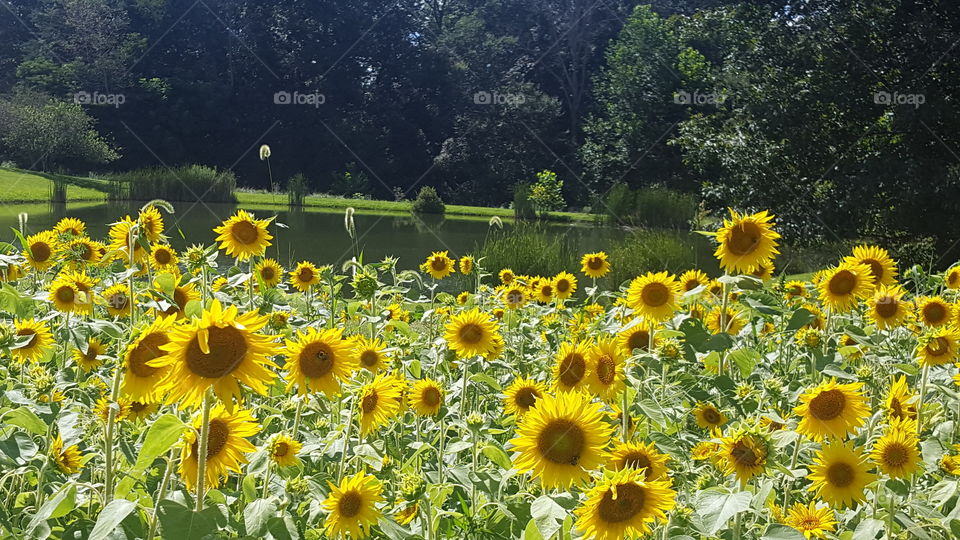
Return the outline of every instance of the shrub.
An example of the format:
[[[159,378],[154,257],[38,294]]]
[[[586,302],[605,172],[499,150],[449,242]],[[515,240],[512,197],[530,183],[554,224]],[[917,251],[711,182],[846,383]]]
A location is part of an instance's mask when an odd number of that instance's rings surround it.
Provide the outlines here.
[[[434,187],[424,186],[420,190],[415,200],[412,205],[412,211],[416,213],[433,214],[445,214],[445,205]]]
[[[551,234],[536,224],[523,224],[491,234],[489,240],[477,250],[479,256],[484,258],[484,267],[496,272],[503,268],[509,268],[518,274],[551,276],[563,271],[576,271],[571,262],[579,258],[563,235]]]
[[[356,198],[357,193],[361,194],[361,198],[370,192],[370,183],[368,178],[365,173],[361,171],[354,173],[348,170],[341,175],[335,175],[330,185],[329,190],[331,194]],[[353,163],[348,165],[352,167]]]
[[[664,231],[638,231],[628,235],[625,239],[613,242],[608,252],[611,261],[610,286],[614,288],[621,283],[649,271],[656,272],[666,270],[676,274],[692,268],[699,268],[712,275],[719,275],[719,269],[712,255],[713,247],[707,238],[696,234],[681,234]]]
[[[121,173],[112,177],[111,197],[119,199],[142,200],[163,199],[169,201],[237,202],[234,195],[237,180],[231,171],[219,171],[210,167],[199,165],[189,165],[172,168],[157,167],[141,169]]]
[[[514,186],[513,201],[512,205],[514,212],[514,216],[516,220],[532,220],[536,218],[536,211],[530,199],[531,191],[531,186],[527,183],[521,183]]]
[[[697,218],[698,202],[694,195],[680,192],[659,186],[647,187],[634,191],[625,184],[620,183],[610,189],[602,205],[602,212],[606,214],[611,223],[661,228],[689,229],[691,223]]]
[[[540,214],[543,215],[550,211],[558,210],[564,207],[565,203],[562,193],[563,182],[558,177],[556,172],[545,170],[537,173],[537,180],[531,188],[529,199]]]
[[[309,190],[309,183],[305,175],[298,173],[290,178],[287,183],[288,204],[291,206],[303,206],[305,198]]]

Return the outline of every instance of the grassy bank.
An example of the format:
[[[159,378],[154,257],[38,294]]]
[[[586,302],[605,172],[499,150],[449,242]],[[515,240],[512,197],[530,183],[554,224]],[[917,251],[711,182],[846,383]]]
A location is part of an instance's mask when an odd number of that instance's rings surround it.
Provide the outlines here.
[[[0,169],[0,202],[7,203],[25,203],[46,202],[50,201],[54,178],[62,178],[67,185],[67,198],[71,201],[96,201],[106,199],[106,194],[103,190],[95,189],[99,181],[95,180],[10,169]]]

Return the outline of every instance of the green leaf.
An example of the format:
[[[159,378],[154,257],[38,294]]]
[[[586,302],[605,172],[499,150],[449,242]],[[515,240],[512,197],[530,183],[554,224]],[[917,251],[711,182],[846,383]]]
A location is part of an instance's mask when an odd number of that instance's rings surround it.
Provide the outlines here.
[[[196,512],[173,500],[167,499],[160,502],[158,506],[158,513],[162,538],[175,538],[179,540],[199,540],[216,532],[222,516],[217,508],[209,507],[200,512]]]
[[[26,407],[23,407],[6,412],[3,418],[4,424],[20,427],[36,435],[44,436],[47,433],[48,427],[46,423],[36,415],[33,411]]]
[[[75,507],[76,485],[71,484],[61,489],[54,497],[45,502],[34,516],[29,523],[26,531],[29,536],[34,537],[41,537],[46,536],[41,528],[49,519],[54,519],[64,516]]]
[[[805,537],[802,533],[795,529],[781,524],[771,524],[767,530],[761,538],[761,540],[805,540]]]
[[[787,325],[786,330],[788,332],[794,331],[812,322],[816,318],[814,314],[805,308],[800,308],[793,313],[790,320]]]
[[[878,519],[867,518],[860,522],[853,534],[852,540],[873,540],[884,527],[884,523]]]
[[[751,497],[750,492],[739,492],[735,493],[721,487],[713,487],[700,492],[696,498],[695,508],[702,524],[701,531],[713,537],[733,516],[750,508]]]
[[[179,440],[186,426],[177,416],[170,414],[163,414],[149,428],[135,466],[139,470],[144,470],[158,457],[166,452]]]
[[[752,348],[741,348],[730,353],[729,359],[737,365],[743,378],[747,378],[752,373],[760,358],[760,353]]]
[[[267,538],[271,540],[299,540],[300,538],[297,528],[290,515],[285,513],[283,517],[271,517],[268,522],[268,533]]]
[[[532,516],[536,523],[536,526],[543,538],[552,538],[560,528],[562,521],[567,517],[567,510],[561,506],[549,496],[543,495],[531,503],[530,511]]]
[[[481,450],[482,454],[488,458],[488,459],[502,468],[508,470],[513,466],[508,455],[500,448],[492,444],[488,444]]]
[[[137,506],[135,502],[124,499],[118,499],[112,501],[103,508],[90,535],[89,540],[105,540],[119,525]]]
[[[247,535],[257,537],[262,537],[267,529],[267,524],[270,518],[276,513],[277,505],[275,501],[271,499],[258,499],[247,505],[244,509],[243,516]]]
[[[526,527],[524,531],[523,540],[544,540],[544,538],[537,527],[536,519],[531,518]]]

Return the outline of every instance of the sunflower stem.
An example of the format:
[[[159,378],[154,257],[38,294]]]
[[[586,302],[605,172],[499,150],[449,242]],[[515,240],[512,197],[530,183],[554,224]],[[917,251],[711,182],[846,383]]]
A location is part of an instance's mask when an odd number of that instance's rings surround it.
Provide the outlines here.
[[[171,476],[175,459],[175,451],[171,450],[170,454],[168,455],[165,469],[154,503],[154,510],[150,522],[150,527],[146,540],[154,540],[158,524],[158,517],[159,505],[166,495],[166,489]]]
[[[917,408],[917,426],[918,432],[922,432],[922,410],[926,394],[929,371],[929,365],[925,364],[922,369],[920,385],[920,390],[916,410]]]
[[[726,319],[728,303],[728,285],[725,279],[722,285],[722,289],[721,310],[719,316],[720,328],[724,330],[726,329]],[[719,355],[718,364],[718,376],[724,375],[725,361],[725,351],[721,351]],[[728,275],[725,271],[724,278]]]
[[[114,405],[117,399],[119,392],[122,371],[119,366],[114,371],[114,376],[111,390],[104,444],[105,460],[104,506],[112,501],[114,487],[113,483],[114,469],[113,457],[114,445],[113,443],[117,409]]]
[[[304,406],[305,401],[305,397],[301,397],[298,401],[292,431],[293,438],[296,440],[299,440],[299,430],[301,422],[302,411]]]
[[[209,441],[210,423],[210,415],[213,402],[213,397],[212,390],[208,388],[203,399],[201,423],[201,428],[197,459],[198,463],[196,485],[196,503],[195,510],[198,512],[202,511],[205,491],[205,476]]]
[[[342,482],[346,460],[347,450],[349,445],[353,423],[353,406],[356,399],[355,397],[351,399],[348,408],[349,412],[344,441],[343,449],[338,467],[337,480],[338,485]]]
[[[464,422],[464,429],[467,429],[466,425],[465,406],[468,396],[468,386],[467,381],[469,364],[467,358],[462,358],[463,370],[461,388],[461,398],[459,410],[459,416],[462,422]]]
[[[622,438],[624,443],[629,442],[629,407],[627,387],[622,391],[621,416],[621,424]]]

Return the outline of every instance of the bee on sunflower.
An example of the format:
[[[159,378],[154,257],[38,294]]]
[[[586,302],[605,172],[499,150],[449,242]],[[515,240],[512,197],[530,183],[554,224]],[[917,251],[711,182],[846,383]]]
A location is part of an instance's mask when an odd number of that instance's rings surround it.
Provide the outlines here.
[[[334,398],[340,391],[341,382],[347,380],[359,367],[358,359],[354,353],[354,345],[351,341],[342,339],[342,328],[327,329],[320,331],[310,326],[306,331],[298,331],[294,340],[286,340],[284,355],[288,360],[285,366],[287,373],[287,391],[296,386],[300,395],[304,395],[309,392],[322,392],[330,399]]]

